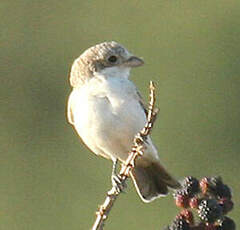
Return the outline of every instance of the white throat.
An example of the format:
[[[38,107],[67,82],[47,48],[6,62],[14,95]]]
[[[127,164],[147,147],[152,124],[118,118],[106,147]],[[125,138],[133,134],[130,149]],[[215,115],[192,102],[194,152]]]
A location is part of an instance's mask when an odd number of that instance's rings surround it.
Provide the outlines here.
[[[126,67],[113,66],[115,67],[111,67],[105,68],[98,73],[100,75],[102,75],[107,78],[111,77],[128,78],[130,73],[130,68]]]

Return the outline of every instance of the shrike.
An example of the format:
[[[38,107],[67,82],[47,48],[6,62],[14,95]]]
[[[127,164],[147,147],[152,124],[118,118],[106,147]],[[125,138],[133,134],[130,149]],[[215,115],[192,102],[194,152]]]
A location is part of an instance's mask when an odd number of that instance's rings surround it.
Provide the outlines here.
[[[70,83],[73,89],[69,97],[67,114],[68,120],[73,126],[82,140],[94,154],[113,160],[114,166],[117,160],[124,162],[127,158],[132,146],[134,137],[144,126],[146,122],[146,110],[142,99],[135,85],[128,79],[131,68],[141,66],[144,64],[143,60],[129,53],[128,50],[118,43],[112,41],[99,44],[88,49],[79,57],[73,63],[70,74]],[[156,198],[168,194],[168,187],[177,189],[180,185],[177,180],[170,176],[160,162],[157,150],[149,136],[146,142],[146,149],[143,156],[138,158],[135,166],[131,172],[131,176],[139,195],[144,202],[150,202]]]

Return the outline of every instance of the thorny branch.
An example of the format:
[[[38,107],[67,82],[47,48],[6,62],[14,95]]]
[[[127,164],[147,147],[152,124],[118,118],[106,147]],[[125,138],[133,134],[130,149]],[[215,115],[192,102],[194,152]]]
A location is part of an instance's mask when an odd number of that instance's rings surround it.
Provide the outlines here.
[[[149,135],[153,127],[154,122],[157,115],[158,110],[156,109],[155,108],[155,88],[154,83],[150,80],[149,90],[150,88],[149,103],[147,121],[144,128],[134,137],[133,146],[129,155],[129,156],[122,166],[120,172],[118,176],[120,180],[120,185],[123,189],[126,182],[126,181],[129,176],[129,174],[134,167],[134,163],[137,157],[143,155],[144,151],[144,142],[145,138]],[[92,228],[92,230],[102,230],[104,225],[105,220],[106,220],[113,205],[120,192],[113,186],[107,193],[105,200],[96,213],[96,219],[94,224]]]

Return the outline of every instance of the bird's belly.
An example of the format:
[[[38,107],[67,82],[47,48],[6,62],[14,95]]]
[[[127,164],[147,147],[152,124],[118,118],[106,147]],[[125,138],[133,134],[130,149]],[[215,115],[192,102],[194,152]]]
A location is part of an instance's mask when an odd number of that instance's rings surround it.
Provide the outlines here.
[[[129,99],[115,100],[119,103],[114,103],[114,98],[112,102],[106,97],[92,97],[87,97],[85,101],[81,101],[81,106],[78,106],[79,109],[74,113],[75,121],[75,127],[80,136],[87,146],[95,153],[103,156],[107,158],[117,158],[124,161],[126,159],[131,148],[133,139],[136,133],[142,129],[146,120],[144,112],[140,105],[134,99]]]

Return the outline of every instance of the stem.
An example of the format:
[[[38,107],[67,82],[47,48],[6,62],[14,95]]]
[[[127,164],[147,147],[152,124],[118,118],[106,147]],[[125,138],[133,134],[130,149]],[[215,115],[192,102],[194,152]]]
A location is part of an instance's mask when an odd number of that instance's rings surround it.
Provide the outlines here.
[[[143,129],[134,137],[133,146],[129,155],[126,161],[122,165],[120,172],[118,176],[120,180],[120,184],[124,189],[125,187],[126,181],[128,178],[130,174],[129,174],[134,167],[134,163],[137,157],[142,156],[144,152],[144,141],[146,138],[150,133],[153,127],[154,122],[155,122],[158,110],[156,109],[155,108],[155,99],[156,101],[155,92],[155,88],[154,83],[150,80],[149,90],[150,88],[149,103],[147,121]],[[101,204],[96,214],[96,219],[93,226],[91,230],[102,230],[104,226],[104,224],[113,206],[115,201],[119,194],[124,190],[121,190],[121,192],[117,191],[116,187],[113,186],[107,193],[107,195],[102,205]]]

